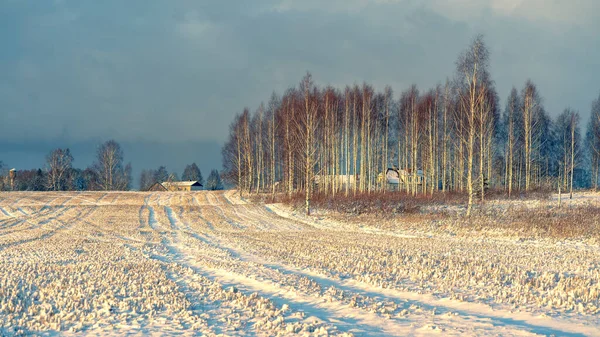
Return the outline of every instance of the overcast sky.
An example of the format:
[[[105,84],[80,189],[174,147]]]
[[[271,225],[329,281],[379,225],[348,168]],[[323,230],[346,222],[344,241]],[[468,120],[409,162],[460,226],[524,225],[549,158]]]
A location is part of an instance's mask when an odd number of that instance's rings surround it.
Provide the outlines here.
[[[512,85],[520,88],[529,77],[537,84],[547,109],[554,117],[568,106],[580,111],[586,124],[592,100],[600,93],[600,19],[600,0],[373,0],[222,1],[172,0],[63,0],[0,0],[0,159],[12,166],[42,165],[43,158],[34,157],[32,151],[43,152],[54,146],[84,147],[111,138],[146,149],[148,155],[154,152],[157,159],[146,161],[143,165],[167,164],[156,151],[171,147],[173,152],[183,144],[198,151],[184,152],[176,170],[187,161],[209,161],[211,167],[220,167],[218,149],[226,137],[232,116],[247,106],[253,110],[275,90],[280,93],[299,82],[305,71],[311,71],[317,84],[339,86],[367,81],[380,90],[389,83],[397,94],[414,82],[423,90],[453,75],[456,57],[477,33],[483,33],[491,52],[491,71],[503,105]],[[87,165],[92,156],[81,154],[80,166]]]

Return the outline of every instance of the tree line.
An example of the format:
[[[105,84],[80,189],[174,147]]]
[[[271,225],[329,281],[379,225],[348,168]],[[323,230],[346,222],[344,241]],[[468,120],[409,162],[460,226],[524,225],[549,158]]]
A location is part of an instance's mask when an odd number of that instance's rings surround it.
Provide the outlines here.
[[[6,167],[0,160],[0,191],[122,191],[131,190],[133,181],[132,174],[132,167],[130,163],[125,164],[123,150],[118,142],[111,140],[102,144],[97,148],[95,161],[90,167],[83,169],[73,167],[74,158],[69,148],[58,148],[51,151],[46,157],[46,163],[44,168],[16,171],[12,181]],[[156,170],[142,170],[139,182],[141,191],[148,190],[153,184],[171,181],[179,181],[178,175],[174,172],[169,173],[165,166],[161,166]],[[201,172],[197,165],[193,164],[187,165],[181,177],[182,180],[198,181],[204,186],[204,180]],[[205,189],[214,190],[224,189],[218,170],[212,170],[206,182]]]
[[[600,97],[593,102],[585,139],[582,139],[579,113],[567,107],[555,120],[551,118],[544,106],[542,97],[533,81],[527,80],[520,90],[513,87],[503,107],[491,76],[489,66],[489,51],[482,37],[478,35],[458,57],[454,77],[422,92],[414,84],[395,97],[389,85],[379,93],[369,84],[347,86],[342,89],[316,86],[310,73],[306,74],[297,87],[289,88],[282,96],[273,93],[267,105],[261,104],[252,114],[247,107],[230,124],[229,137],[222,150],[224,178],[238,187],[240,193],[276,192],[301,193],[306,196],[306,212],[310,213],[310,198],[315,191],[331,195],[382,192],[387,190],[386,181],[382,176],[389,167],[399,168],[413,179],[399,188],[409,194],[432,194],[436,192],[456,191],[468,194],[468,215],[476,200],[484,201],[487,187],[503,189],[508,196],[541,188],[571,190],[575,187],[592,186],[597,189],[600,160]]]
[[[176,172],[169,173],[165,166],[161,166],[157,169],[142,170],[140,177],[140,190],[144,191],[150,189],[155,183],[183,181],[196,181],[202,185],[207,190],[223,190],[224,188],[220,173],[215,169],[211,170],[209,175],[205,182],[201,172],[196,163],[191,164],[186,166],[182,174],[180,180]]]
[[[115,140],[110,140],[97,147],[95,162],[90,167],[83,169],[73,167],[74,158],[69,148],[58,148],[51,151],[46,157],[45,167],[28,170],[19,170],[15,172],[14,180],[11,181],[10,177],[6,173],[6,168],[0,168],[0,190],[30,191],[74,191],[103,190],[107,191],[116,190],[130,190],[132,180],[132,168],[130,163],[125,164],[122,148]]]

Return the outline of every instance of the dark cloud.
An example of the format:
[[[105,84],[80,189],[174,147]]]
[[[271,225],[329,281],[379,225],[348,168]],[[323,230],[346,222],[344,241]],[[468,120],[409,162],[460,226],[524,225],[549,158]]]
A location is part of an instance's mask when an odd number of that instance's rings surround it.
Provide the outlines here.
[[[281,92],[297,83],[306,70],[310,70],[319,84],[340,86],[367,81],[380,88],[389,83],[397,93],[414,82],[424,89],[453,75],[455,58],[475,34],[483,32],[492,52],[491,71],[503,100],[513,85],[520,87],[529,77],[538,84],[548,110],[555,115],[568,105],[586,114],[599,89],[595,76],[600,72],[600,48],[596,34],[600,27],[597,22],[598,2],[586,0],[573,1],[437,0],[419,2],[414,0],[338,1],[166,1],[52,1],[35,2],[7,0],[0,3],[0,41],[4,42],[0,56],[0,140],[13,143],[77,144],[111,138],[126,142],[165,144],[200,142],[219,144],[226,138],[228,125],[233,115],[248,105],[253,109],[274,90]]]

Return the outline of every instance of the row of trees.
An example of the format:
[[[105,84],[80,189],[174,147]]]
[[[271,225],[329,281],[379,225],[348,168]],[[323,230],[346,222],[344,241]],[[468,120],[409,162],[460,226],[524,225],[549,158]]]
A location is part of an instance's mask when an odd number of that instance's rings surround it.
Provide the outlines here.
[[[140,190],[147,190],[156,183],[179,181],[179,178],[176,172],[169,173],[165,166],[161,166],[155,170],[142,170],[140,177]],[[204,179],[200,170],[196,163],[191,164],[186,166],[180,180],[187,181],[197,181],[204,186]]]
[[[204,186],[205,189],[210,190],[222,190],[224,187],[219,172],[214,169],[211,171],[205,183],[201,172],[195,162],[186,166],[181,177],[181,181],[197,181]],[[140,177],[140,190],[147,190],[155,184],[158,183],[180,181],[176,172],[169,173],[165,166],[161,166],[155,170],[142,170]]]
[[[520,90],[513,88],[503,109],[489,70],[489,53],[482,37],[478,36],[458,58],[454,78],[421,93],[414,84],[395,98],[390,86],[378,93],[368,84],[348,86],[341,90],[332,87],[318,88],[308,72],[297,88],[288,89],[281,97],[274,93],[266,107],[262,103],[253,114],[247,109],[236,116],[230,126],[229,138],[223,148],[224,177],[243,193],[268,192],[304,193],[306,197],[306,212],[310,213],[310,199],[315,187],[319,192],[330,194],[386,191],[386,181],[381,176],[389,166],[405,170],[412,177],[400,188],[410,194],[452,191],[463,191],[469,195],[468,214],[476,198],[485,199],[485,191],[488,185],[506,190],[507,194],[560,184],[563,189],[590,183],[596,188],[600,161],[600,103],[595,100],[586,138],[592,152],[583,152],[578,112],[567,108],[555,121],[550,118],[535,84],[529,79]],[[584,166],[585,159],[590,159],[591,165]]]
[[[0,161],[0,190],[35,191],[75,191],[98,190],[130,190],[132,185],[131,164],[123,165],[123,152],[119,144],[111,140],[101,145],[97,151],[97,158],[93,165],[83,170],[72,166],[74,159],[69,149],[55,149],[47,155],[45,169],[17,170],[15,181],[11,183],[7,170],[4,164]],[[218,170],[212,170],[205,184],[201,171],[196,164],[192,163],[186,166],[181,177],[182,181],[197,181],[209,190],[222,190],[224,187]],[[145,191],[157,182],[180,181],[176,172],[169,173],[164,165],[155,170],[142,170],[140,177],[140,190]]]
[[[224,189],[224,185],[222,181],[220,173],[216,169],[212,169],[210,173],[204,186],[205,189],[208,190],[214,191],[215,190],[222,190]]]
[[[74,158],[69,148],[63,149],[59,148],[51,151],[46,157],[46,164],[44,169],[20,170],[16,172],[14,182],[10,183],[6,174],[2,174],[4,183],[1,190],[40,191],[63,191],[74,190],[78,191],[89,190],[127,190],[131,188],[131,164],[124,164],[123,152],[120,145],[113,139],[100,145],[97,150],[95,162],[89,167],[83,170],[73,167]]]

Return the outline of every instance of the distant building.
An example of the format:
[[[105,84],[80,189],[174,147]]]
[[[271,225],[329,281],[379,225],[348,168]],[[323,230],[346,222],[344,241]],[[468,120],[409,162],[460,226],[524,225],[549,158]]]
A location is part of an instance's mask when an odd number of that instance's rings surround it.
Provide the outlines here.
[[[350,187],[356,185],[357,177],[354,175],[316,175],[312,178],[314,179],[314,183],[318,185],[323,184],[330,185],[345,186],[347,183]]]
[[[378,175],[378,180],[385,179],[387,184],[400,186],[401,185],[409,185],[415,183],[418,185],[422,185],[424,175],[422,170],[417,170],[416,175],[412,174],[411,170],[407,170],[394,168],[388,168],[384,176],[383,174]]]
[[[10,189],[14,191],[15,189],[15,183],[17,172],[15,168],[14,168],[9,171],[9,179]]]
[[[149,188],[148,187],[147,191],[151,191],[155,192],[160,191],[168,191],[166,187],[161,183],[158,183],[158,182],[154,184]]]
[[[148,191],[170,191],[174,192],[179,191],[198,191],[203,189],[203,185],[196,181],[181,181],[177,182],[168,182],[156,183],[149,188]]]

